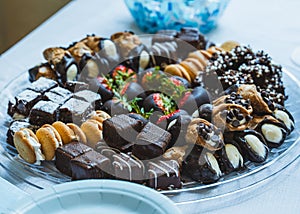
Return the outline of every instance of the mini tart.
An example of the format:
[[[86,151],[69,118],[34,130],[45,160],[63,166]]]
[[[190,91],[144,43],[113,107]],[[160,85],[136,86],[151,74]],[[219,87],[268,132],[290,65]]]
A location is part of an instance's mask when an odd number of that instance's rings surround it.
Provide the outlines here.
[[[107,113],[101,110],[95,110],[97,111],[93,111],[90,115],[90,119],[93,119],[101,123],[102,124],[104,120],[111,118],[111,116]]]
[[[53,160],[53,159],[55,156],[55,151],[58,147],[62,145],[62,141],[60,136],[56,129],[52,126],[48,124],[46,124],[41,127],[41,128],[37,130],[36,135],[41,145],[41,148],[46,160]]]
[[[234,104],[222,104],[213,108],[212,115],[213,123],[218,127],[219,127],[226,130],[224,131],[241,131],[246,129],[250,127],[249,126],[253,117],[250,114],[247,109],[246,109],[240,105]]]
[[[82,131],[83,131],[86,136],[89,147],[90,146],[93,148],[95,148],[96,144],[103,139],[102,131],[103,127],[102,123],[98,122],[99,121],[92,119],[90,119],[82,123],[81,127],[80,127]]]
[[[269,108],[267,104],[263,99],[259,92],[257,90],[255,85],[253,84],[243,84],[238,88],[237,93],[241,95],[244,99],[249,99],[251,103],[251,104],[254,108],[253,109],[253,113],[261,115],[264,114],[271,114],[272,112]]]
[[[84,133],[76,124],[72,123],[68,123],[66,124],[73,132],[75,137],[75,141],[76,140],[85,144],[87,144],[87,140],[85,135]]]
[[[64,145],[69,143],[76,138],[76,137],[73,131],[64,123],[60,121],[57,121],[52,124],[52,125],[56,130],[59,134],[61,138]]]
[[[22,158],[27,162],[31,164],[37,163],[36,162],[44,159],[44,157],[42,154],[40,149],[41,145],[36,135],[31,130],[27,128],[23,128],[18,131],[14,134],[14,144],[21,158]]]
[[[194,118],[190,123],[188,126],[187,131],[185,138],[186,142],[190,144],[194,144],[199,145],[211,151],[215,151],[221,149],[224,145],[224,139],[221,130],[211,123],[204,119],[198,118]],[[208,135],[208,138],[205,137],[205,135]]]

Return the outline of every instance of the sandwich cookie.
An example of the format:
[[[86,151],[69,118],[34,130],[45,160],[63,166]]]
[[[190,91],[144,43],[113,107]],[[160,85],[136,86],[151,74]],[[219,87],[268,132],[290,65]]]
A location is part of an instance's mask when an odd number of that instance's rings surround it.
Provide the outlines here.
[[[82,143],[87,144],[87,140],[85,135],[83,131],[75,124],[73,123],[67,123],[66,125],[73,131],[75,138],[75,140]]]
[[[48,124],[46,124],[41,127],[41,128],[37,130],[36,135],[41,145],[41,148],[46,160],[53,160],[55,156],[55,150],[60,146],[62,146],[62,141],[60,136],[56,129],[52,126]]]
[[[91,113],[89,118],[92,119],[93,119],[101,123],[102,124],[104,120],[111,118],[111,116],[107,113],[101,110],[97,110],[95,111],[94,111]]]
[[[62,140],[62,142],[64,145],[69,143],[73,140],[77,138],[76,137],[74,133],[75,132],[71,130],[73,129],[68,128],[70,127],[68,126],[64,123],[60,121],[57,121],[52,124],[52,125],[56,130],[59,134]]]
[[[18,131],[14,134],[14,144],[19,154],[19,156],[27,162],[31,164],[35,164],[40,165],[41,161],[46,159],[42,153],[41,149],[41,145],[37,137],[34,133],[34,132],[27,128],[23,128]]]
[[[80,127],[86,136],[89,147],[90,146],[93,148],[95,148],[96,144],[103,139],[102,130],[103,128],[102,123],[98,122],[99,121],[92,119],[90,119],[82,123],[81,127]]]

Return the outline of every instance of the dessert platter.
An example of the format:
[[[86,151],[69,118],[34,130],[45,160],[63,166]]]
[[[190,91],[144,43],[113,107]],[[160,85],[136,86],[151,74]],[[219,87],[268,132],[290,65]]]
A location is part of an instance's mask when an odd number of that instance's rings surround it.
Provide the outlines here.
[[[90,35],[65,47],[50,47],[43,51],[45,61],[24,72],[7,85],[1,95],[2,130],[1,143],[4,150],[3,154],[21,169],[19,173],[31,173],[41,180],[46,180],[52,183],[61,183],[85,179],[115,179],[138,183],[153,188],[168,196],[178,204],[206,201],[213,198],[243,190],[261,183],[275,176],[297,158],[300,153],[298,127],[300,112],[297,108],[300,92],[299,81],[288,71],[272,61],[271,57],[262,50],[258,51],[234,41],[227,41],[217,45],[206,38],[193,28],[183,28],[179,31],[171,30],[163,30],[153,35],[139,36],[129,31],[115,33],[108,38]],[[28,180],[26,182],[38,188],[48,187]],[[9,171],[14,169],[1,165]]]

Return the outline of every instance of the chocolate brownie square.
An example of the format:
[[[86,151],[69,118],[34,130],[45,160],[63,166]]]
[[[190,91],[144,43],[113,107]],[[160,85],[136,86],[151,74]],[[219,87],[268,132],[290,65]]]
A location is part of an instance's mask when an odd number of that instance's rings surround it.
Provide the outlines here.
[[[59,120],[66,123],[71,123],[80,124],[86,119],[88,115],[92,110],[90,103],[78,99],[72,98],[71,98],[59,108]]]
[[[74,142],[76,141],[69,143],[57,148],[55,152],[55,164],[57,169],[61,172],[69,176],[72,176],[71,161],[73,159],[87,152],[92,150],[93,149],[84,144],[79,142]]]
[[[88,90],[81,90],[83,91],[79,91],[75,93],[74,94],[74,98],[80,99],[86,101],[92,105],[95,109],[95,110],[99,110],[103,104],[102,103],[101,96],[98,94],[92,91]]]
[[[108,158],[93,150],[92,150],[72,159],[71,162],[72,176],[72,180],[90,179],[107,178],[111,177],[111,175],[109,175],[109,171],[111,167],[111,162]]]
[[[27,89],[18,94],[15,98],[16,102],[15,101],[15,106],[16,112],[25,116],[29,116],[28,115],[32,107],[39,101],[43,98],[41,94],[42,93],[35,92],[31,90]]]
[[[31,84],[28,88],[29,89],[36,92],[43,93],[50,90],[51,89],[57,86],[59,84],[55,81],[44,77],[42,77],[40,78]]]
[[[51,101],[44,101],[42,100],[40,101],[34,105],[30,112],[29,116],[29,120],[31,124],[41,126],[44,124],[51,124],[56,121],[57,121],[58,112],[59,104],[55,103]]]
[[[66,97],[59,95],[56,93],[49,91],[50,92],[46,92],[44,95],[45,99],[51,101],[60,105],[66,102],[70,97]]]

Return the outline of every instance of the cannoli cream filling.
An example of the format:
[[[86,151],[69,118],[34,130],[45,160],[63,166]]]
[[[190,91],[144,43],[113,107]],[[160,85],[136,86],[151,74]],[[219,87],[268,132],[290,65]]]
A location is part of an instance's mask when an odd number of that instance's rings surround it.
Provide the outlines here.
[[[261,130],[263,134],[267,141],[274,143],[280,143],[283,137],[282,132],[280,128],[274,125],[270,124],[264,124],[263,126],[262,124]]]
[[[23,133],[26,139],[28,139],[29,144],[34,148],[34,152],[36,157],[36,162],[33,164],[40,165],[41,163],[41,161],[45,160],[45,158],[41,151],[41,144],[36,141],[30,134],[30,132],[24,129],[25,130],[22,130]]]
[[[250,134],[249,134],[244,137],[247,142],[250,146],[253,151],[259,156],[261,157],[265,157],[266,155],[266,149],[264,145],[259,139],[259,138],[254,135]]]
[[[206,153],[206,156],[205,156],[208,163],[216,173],[219,176],[221,176],[222,173],[219,167],[219,165],[216,159],[213,155],[214,154],[208,153]]]
[[[288,114],[286,112],[279,110],[275,110],[274,112],[274,116],[278,119],[282,121],[283,121],[283,122],[289,130],[291,129],[294,124],[292,120],[290,119]]]
[[[118,60],[118,55],[117,50],[115,45],[112,41],[108,40],[104,40],[103,43],[104,49],[106,56],[107,56],[112,59],[116,61]]]
[[[235,169],[238,168],[238,167],[243,165],[243,158],[237,148],[231,144],[226,144],[225,146],[225,150],[228,158],[230,162]]]
[[[78,70],[77,72],[77,66],[74,64],[72,64],[67,70],[66,74],[67,78],[68,81],[72,81],[76,79],[77,74]]]

